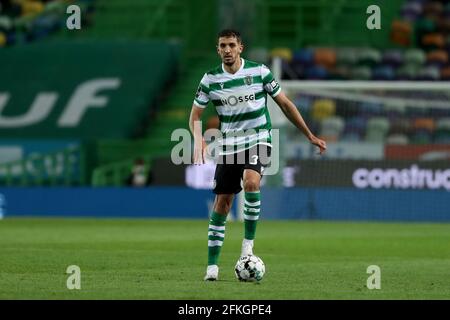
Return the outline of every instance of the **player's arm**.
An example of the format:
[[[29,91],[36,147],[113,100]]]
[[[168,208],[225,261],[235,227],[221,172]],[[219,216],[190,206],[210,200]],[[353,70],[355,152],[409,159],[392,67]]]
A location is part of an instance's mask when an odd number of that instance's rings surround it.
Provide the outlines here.
[[[326,150],[327,146],[325,141],[316,137],[309,129],[300,113],[296,107],[290,99],[282,91],[272,99],[274,100],[289,120],[291,122],[299,129],[301,130],[303,134],[307,137],[310,142],[320,148],[320,155]]]
[[[203,164],[206,147],[207,146],[202,134],[201,117],[204,110],[207,106],[210,99],[209,94],[210,90],[208,86],[209,81],[206,73],[201,80],[196,93],[193,103],[190,116],[189,123],[190,130],[193,135],[194,139],[194,164]]]
[[[204,108],[199,107],[194,104],[191,110],[189,122],[189,127],[192,134],[194,138],[194,154],[193,158],[194,164],[204,164],[204,154],[206,146],[206,143],[203,137],[202,132],[201,123],[200,125],[201,118]]]

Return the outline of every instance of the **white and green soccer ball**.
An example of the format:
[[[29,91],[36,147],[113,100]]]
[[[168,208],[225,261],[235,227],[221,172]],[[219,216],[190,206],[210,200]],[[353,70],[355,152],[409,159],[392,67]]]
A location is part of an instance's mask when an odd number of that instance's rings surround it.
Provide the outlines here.
[[[236,264],[235,269],[235,274],[237,278],[241,281],[250,282],[256,282],[261,281],[265,273],[265,267],[264,263],[260,257],[253,255],[248,255],[246,256],[240,257]]]

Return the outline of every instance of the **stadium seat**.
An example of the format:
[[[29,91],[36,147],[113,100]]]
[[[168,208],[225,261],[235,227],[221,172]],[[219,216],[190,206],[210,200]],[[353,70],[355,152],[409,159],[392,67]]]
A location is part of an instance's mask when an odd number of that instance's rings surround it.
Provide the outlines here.
[[[346,119],[345,124],[344,132],[343,132],[341,140],[344,141],[350,142],[355,141],[361,141],[364,135],[366,129],[366,125],[367,121],[365,117],[357,116],[358,117],[353,117]]]
[[[391,134],[393,135],[388,135],[388,137],[386,139],[386,143],[389,144],[401,145],[405,145],[409,143],[409,139],[407,135],[403,134]]]
[[[357,61],[358,65],[363,66],[367,66],[372,67],[380,63],[382,58],[380,51],[377,50],[373,48],[362,48],[357,51]]]
[[[357,54],[356,49],[350,48],[338,48],[336,52],[336,61],[338,65],[352,66],[352,65],[356,64],[357,60]]]
[[[307,67],[305,71],[305,75],[307,79],[316,80],[323,80],[328,78],[328,71],[323,67],[318,65],[316,66]]]
[[[44,5],[42,2],[38,1],[21,1],[20,4],[22,8],[22,14],[24,17],[34,15],[40,13],[44,10]]]
[[[367,127],[365,139],[366,142],[384,142],[384,141],[389,130],[389,120],[385,117],[376,117],[368,120],[367,125]]]
[[[430,66],[436,66],[441,67],[448,63],[449,60],[447,52],[443,50],[433,50],[427,54],[427,57],[426,64]]]
[[[298,49],[300,50],[295,50],[293,56],[293,60],[295,63],[299,63],[306,66],[310,66],[313,65],[314,61],[314,54],[313,50],[309,49]]]
[[[314,61],[316,65],[319,65],[327,69],[333,68],[336,64],[336,53],[334,49],[326,48],[317,48],[314,52]]]
[[[434,142],[437,143],[450,143],[450,118],[443,118],[445,119],[440,119],[436,121],[436,130],[434,136]]]
[[[410,49],[406,50],[404,57],[405,63],[406,65],[410,65],[421,66],[425,63],[426,59],[426,56],[422,49],[416,48],[414,49]]]
[[[418,2],[407,2],[403,4],[403,5],[400,12],[401,16],[407,20],[412,21],[413,21],[422,13],[423,9],[422,3]]]
[[[446,118],[440,119],[436,121],[436,129],[445,129],[450,130],[450,117]]]
[[[420,68],[415,65],[402,65],[404,66],[398,68],[396,71],[396,79],[399,80],[413,80],[417,78]]]
[[[440,71],[438,67],[434,66],[427,66],[429,67],[424,67],[419,70],[418,76],[418,80],[428,80],[430,81],[435,80],[439,80],[440,78]]]
[[[401,46],[405,47],[410,45],[412,36],[413,35],[411,23],[408,21],[394,20],[391,27],[390,36],[390,40],[394,43]]]
[[[411,138],[412,143],[420,144],[424,144],[429,143],[432,141],[433,134],[435,127],[435,123],[433,118],[418,118],[414,120],[413,119],[412,130],[413,130],[412,135],[412,140]]]
[[[328,141],[338,141],[343,131],[345,123],[343,119],[341,117],[337,116],[332,116],[327,118],[326,118],[321,121],[321,125],[319,133],[319,136]]]
[[[288,48],[284,48],[278,47],[280,48],[275,48],[270,51],[270,58],[279,57],[288,62],[290,62],[291,61],[293,56],[292,51],[292,50]]]
[[[445,47],[445,38],[443,34],[439,33],[428,33],[430,34],[425,34],[422,38],[421,42],[421,46],[427,50],[439,49]]]
[[[434,131],[435,127],[435,123],[433,118],[418,118],[413,121],[413,129],[416,130],[425,130],[430,132]]]
[[[372,77],[372,72],[370,68],[370,67],[365,66],[361,66],[359,67],[355,67],[350,70],[350,78],[354,80],[370,80]]]
[[[382,63],[385,65],[389,65],[394,67],[398,67],[404,63],[404,57],[402,51],[397,49],[389,49],[391,50],[386,50],[383,54],[382,59]]]
[[[324,119],[332,116],[335,115],[336,109],[335,101],[330,99],[318,99],[313,102],[312,109],[312,119],[316,121],[320,121]]]
[[[7,32],[13,29],[14,23],[10,17],[6,16],[4,16],[0,15],[0,31]]]
[[[387,65],[382,65],[374,68],[372,74],[372,79],[375,80],[394,80],[395,76],[395,72],[393,68],[391,66]]]

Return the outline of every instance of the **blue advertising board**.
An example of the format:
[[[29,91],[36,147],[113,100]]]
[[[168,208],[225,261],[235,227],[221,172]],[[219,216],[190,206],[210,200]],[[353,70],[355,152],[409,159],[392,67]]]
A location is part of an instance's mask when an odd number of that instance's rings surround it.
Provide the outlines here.
[[[146,188],[0,188],[0,213],[5,217],[31,216],[72,217],[122,217],[193,218],[206,219],[213,206],[214,194],[209,190],[200,190],[184,187],[150,187]],[[374,221],[424,221],[437,222],[450,221],[450,199],[449,192],[445,190],[360,190],[353,188],[267,188],[262,188],[261,219],[345,220]],[[236,216],[236,200],[232,208],[232,215]]]

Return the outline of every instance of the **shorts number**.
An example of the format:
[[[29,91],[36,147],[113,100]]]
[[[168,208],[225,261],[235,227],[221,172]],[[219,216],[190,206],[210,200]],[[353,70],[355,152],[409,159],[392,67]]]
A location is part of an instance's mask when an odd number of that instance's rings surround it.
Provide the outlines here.
[[[254,155],[253,154],[252,159],[249,163],[252,165],[257,165],[258,157],[258,155]]]

